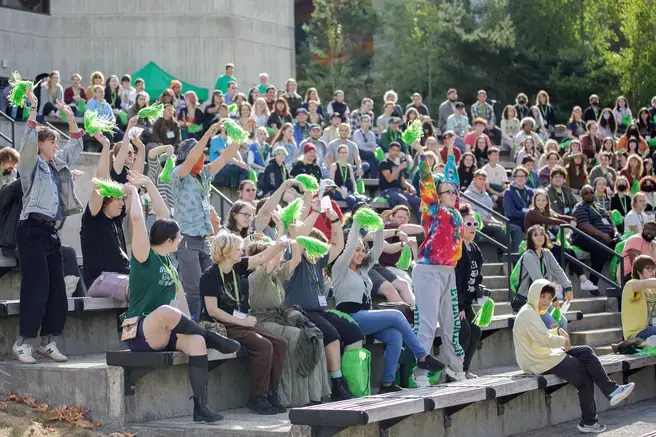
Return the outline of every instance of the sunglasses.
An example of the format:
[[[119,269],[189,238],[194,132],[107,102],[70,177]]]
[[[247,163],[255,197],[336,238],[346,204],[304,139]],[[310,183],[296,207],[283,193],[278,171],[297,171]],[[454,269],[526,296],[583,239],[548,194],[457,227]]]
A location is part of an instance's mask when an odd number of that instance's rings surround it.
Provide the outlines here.
[[[476,227],[476,229],[479,225],[479,222],[475,221],[467,221],[463,224],[467,227]]]
[[[440,195],[446,194],[453,195],[455,196],[457,194],[456,191],[452,190],[449,190],[441,192],[438,194]]]

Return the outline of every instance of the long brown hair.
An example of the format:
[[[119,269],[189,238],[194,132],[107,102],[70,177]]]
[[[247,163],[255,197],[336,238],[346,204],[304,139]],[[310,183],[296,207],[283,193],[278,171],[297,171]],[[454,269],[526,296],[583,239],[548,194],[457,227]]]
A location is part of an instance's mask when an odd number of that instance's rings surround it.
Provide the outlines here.
[[[527,230],[526,235],[526,249],[535,251],[537,248],[534,243],[532,238],[534,233],[538,230],[545,234],[545,242],[542,249],[550,249],[553,247],[551,242],[547,235],[545,229],[544,231],[543,225],[537,224],[532,226]]]
[[[551,210],[550,205],[549,197],[547,193],[544,189],[539,189],[535,191],[531,204],[531,209],[535,209],[541,214],[546,217],[556,217],[556,214]],[[540,195],[545,196],[547,201],[544,212],[540,211],[536,203],[536,198]]]

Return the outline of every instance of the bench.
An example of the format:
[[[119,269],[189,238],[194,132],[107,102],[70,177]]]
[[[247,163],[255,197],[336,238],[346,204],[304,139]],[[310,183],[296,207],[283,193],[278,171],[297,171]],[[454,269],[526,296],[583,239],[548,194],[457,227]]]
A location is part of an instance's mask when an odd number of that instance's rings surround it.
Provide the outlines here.
[[[112,366],[122,367],[124,371],[124,395],[131,396],[135,394],[136,382],[141,378],[155,370],[188,363],[188,356],[179,351],[149,352],[133,352],[129,350],[106,351],[106,361],[107,365]],[[244,358],[246,355],[246,350],[242,347],[237,353],[231,354],[223,354],[213,349],[208,349],[208,371],[213,370],[228,360],[236,358]]]
[[[70,297],[68,300],[68,312],[73,312],[80,313],[86,311],[102,311],[116,309],[123,309],[127,308],[127,303],[118,301],[112,298]],[[4,300],[0,302],[0,317],[14,316],[20,314],[20,300]]]
[[[510,402],[523,394],[537,390],[545,390],[545,403],[550,404],[551,395],[569,383],[553,375],[529,375],[517,370],[504,373],[484,376],[471,380],[438,385],[433,387],[372,396],[322,405],[291,409],[289,414],[290,422],[295,425],[306,425],[312,427],[312,435],[333,435],[349,427],[378,423],[382,431],[415,414],[442,409],[444,413],[444,428],[450,427],[453,416],[468,406],[481,401],[496,400],[497,406],[497,415],[503,415],[505,406]],[[645,367],[656,365],[656,357],[644,357],[617,355],[608,355],[599,358],[608,374],[622,372],[625,383],[632,374]]]

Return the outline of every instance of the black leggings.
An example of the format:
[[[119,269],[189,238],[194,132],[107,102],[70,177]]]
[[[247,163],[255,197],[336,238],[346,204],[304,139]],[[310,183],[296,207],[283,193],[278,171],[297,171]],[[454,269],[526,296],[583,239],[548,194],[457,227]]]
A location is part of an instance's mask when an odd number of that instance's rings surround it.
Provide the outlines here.
[[[468,371],[473,357],[481,338],[482,332],[481,328],[473,323],[475,316],[475,314],[471,305],[467,305],[465,308],[466,319],[461,321],[461,325],[459,337],[459,342],[465,353],[463,364],[463,369],[466,373]]]
[[[346,319],[330,312],[324,311],[307,311],[305,316],[323,332],[323,338],[324,346],[329,344],[339,339],[342,348],[362,340],[364,336],[360,328],[356,323],[352,323]]]
[[[579,266],[572,262],[569,262],[566,258],[564,263],[561,264],[561,253],[563,249],[561,245],[554,244],[551,251],[556,260],[564,271],[568,264],[570,272],[578,277],[584,274],[583,269]],[[564,250],[566,254],[568,254],[576,259],[576,253],[572,249],[566,248]]]

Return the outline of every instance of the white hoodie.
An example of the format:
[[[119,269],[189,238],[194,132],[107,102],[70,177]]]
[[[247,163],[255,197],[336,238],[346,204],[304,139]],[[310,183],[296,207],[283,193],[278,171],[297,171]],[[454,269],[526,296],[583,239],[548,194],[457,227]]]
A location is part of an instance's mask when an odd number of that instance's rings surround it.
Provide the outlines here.
[[[565,337],[557,335],[557,329],[547,329],[539,314],[539,300],[541,291],[545,285],[551,282],[545,279],[539,279],[532,283],[528,291],[527,302],[520,310],[516,318],[513,329],[513,338],[517,363],[524,372],[532,374],[541,374],[553,368],[565,358],[565,352],[563,348],[565,344]]]

